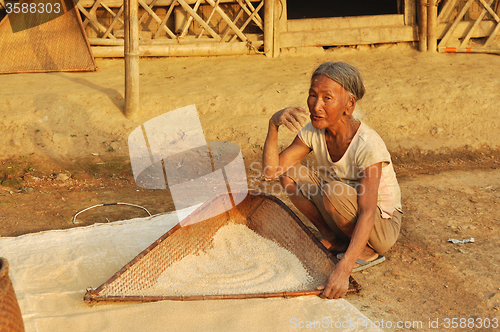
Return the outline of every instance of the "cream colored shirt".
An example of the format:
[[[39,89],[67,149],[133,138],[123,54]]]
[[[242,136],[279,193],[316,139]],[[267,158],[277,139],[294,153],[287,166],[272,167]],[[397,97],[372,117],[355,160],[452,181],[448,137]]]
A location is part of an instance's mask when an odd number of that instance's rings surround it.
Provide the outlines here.
[[[368,167],[377,163],[382,163],[382,173],[378,193],[378,205],[382,212],[382,218],[390,218],[395,210],[402,212],[400,188],[394,171],[390,155],[381,137],[370,127],[362,122],[361,124],[342,158],[338,162],[333,162],[328,151],[325,138],[325,129],[316,129],[309,121],[298,134],[303,143],[310,147],[315,154],[317,166],[312,168],[317,171],[323,180],[329,182],[335,180],[340,181],[358,189],[363,171]]]

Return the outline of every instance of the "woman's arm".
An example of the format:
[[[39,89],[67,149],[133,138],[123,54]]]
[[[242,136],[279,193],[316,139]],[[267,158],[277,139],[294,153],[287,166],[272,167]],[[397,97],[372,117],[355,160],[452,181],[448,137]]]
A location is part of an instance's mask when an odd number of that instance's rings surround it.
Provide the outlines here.
[[[349,284],[349,277],[356,263],[356,261],[366,247],[374,225],[375,213],[379,213],[377,207],[378,191],[382,169],[382,163],[378,163],[366,168],[360,182],[360,186],[358,192],[358,217],[356,223],[348,248],[343,257],[335,267],[328,279],[323,292],[322,297],[333,298],[342,298],[347,292]]]
[[[305,117],[308,113],[303,108],[295,107],[290,107],[279,111],[273,115],[269,121],[268,133],[266,139],[263,150],[263,166],[264,176],[269,179],[277,178],[287,170],[296,164],[310,152],[309,148],[297,137],[294,140],[291,145],[280,154],[278,146],[278,130],[280,125],[284,125],[291,130],[300,130],[305,124]]]

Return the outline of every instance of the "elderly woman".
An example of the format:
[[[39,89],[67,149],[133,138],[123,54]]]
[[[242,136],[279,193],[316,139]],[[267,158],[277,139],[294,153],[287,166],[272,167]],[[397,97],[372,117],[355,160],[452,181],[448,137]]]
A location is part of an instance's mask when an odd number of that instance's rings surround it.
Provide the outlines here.
[[[389,153],[382,139],[372,128],[353,117],[356,102],[363,97],[365,90],[360,74],[356,68],[346,63],[338,62],[329,62],[321,65],[313,73],[307,101],[309,112],[299,107],[289,107],[279,111],[271,117],[263,154],[264,175],[269,179],[280,177],[281,184],[292,202],[317,228],[323,236],[322,242],[331,252],[337,252],[340,260],[323,286],[322,298],[341,298],[347,293],[350,274],[383,261],[383,255],[395,242],[399,235],[402,213],[400,191]],[[282,124],[291,130],[300,130],[291,145],[280,153],[278,149],[278,129]],[[312,151],[315,155],[318,167],[314,170],[300,164],[301,160]],[[304,126],[307,115],[311,121]]]

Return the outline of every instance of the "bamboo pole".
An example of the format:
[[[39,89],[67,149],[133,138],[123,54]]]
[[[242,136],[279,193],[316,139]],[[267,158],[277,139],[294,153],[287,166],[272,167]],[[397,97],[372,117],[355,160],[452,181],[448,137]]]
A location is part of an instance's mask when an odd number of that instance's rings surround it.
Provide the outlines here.
[[[279,32],[287,32],[288,28],[287,27],[288,23],[287,20],[287,4],[285,0],[284,0],[282,1],[281,2],[282,10],[281,14],[279,18]]]
[[[439,47],[439,52],[448,53],[479,53],[496,54],[500,54],[500,49],[493,49],[473,48],[465,48],[445,47]]]
[[[419,4],[418,17],[418,23],[419,29],[418,33],[419,37],[419,51],[424,52],[428,51],[427,50],[427,0],[421,0],[417,3]]]
[[[136,118],[138,115],[139,103],[139,36],[138,13],[138,0],[124,0],[125,36],[124,48],[125,66],[125,108],[124,113],[127,118],[132,119]]]
[[[222,37],[221,38],[221,42],[224,42],[225,39],[232,30],[228,24],[228,27],[227,25],[223,31],[224,33]],[[244,12],[243,8],[241,8],[238,13],[234,19],[233,23],[239,22],[238,21],[242,16]],[[235,36],[237,36],[236,34]]]
[[[144,14],[139,18],[138,24],[141,24],[147,17],[149,13],[146,9],[146,11],[142,13]],[[152,10],[152,9],[155,5],[158,0],[154,0],[150,3],[152,4],[145,4],[148,8]],[[142,5],[143,7],[145,6],[143,5]]]
[[[89,14],[92,18],[97,19],[96,14],[96,10],[100,5],[101,0],[97,0],[93,5],[91,9],[89,10]],[[84,22],[83,23],[83,27],[85,28],[89,22],[89,18],[86,18]]]
[[[163,19],[156,33],[155,34],[154,39],[156,39],[160,34],[161,30],[162,30],[164,25],[166,25],[168,20],[171,15],[177,1],[175,0],[174,0],[170,6],[170,7],[167,13]],[[169,28],[168,30],[170,30]]]
[[[428,7],[427,11],[428,17],[427,22],[428,38],[427,43],[428,41],[428,51],[432,53],[438,52],[437,51],[437,0],[428,0]]]
[[[190,38],[186,38],[181,40],[173,39],[139,39],[139,46],[148,45],[172,45],[183,44],[183,45],[187,44],[208,43],[216,43],[217,41],[212,38],[206,38],[200,39],[194,38],[190,36]],[[93,38],[89,38],[89,43],[93,46],[124,46],[124,39],[113,39]]]
[[[187,34],[189,27],[193,21],[193,16],[189,16],[189,17],[186,22],[179,38],[183,38]],[[193,9],[196,13],[197,12],[201,3],[201,0],[197,0],[197,1]],[[206,23],[208,24],[208,20]]]
[[[164,45],[141,45],[139,48],[139,52],[140,56],[213,56],[232,55],[255,54],[255,50],[249,47],[247,42],[220,43],[214,42],[205,42],[207,43]],[[97,47],[92,47],[93,56],[98,58],[103,57],[124,57],[124,48],[119,46],[99,46]],[[252,45],[257,49],[262,45],[262,41],[258,42],[253,42]]]
[[[207,25],[209,23],[212,18],[214,13],[215,13],[215,6],[216,7],[220,5],[219,4],[220,0],[217,0],[214,7],[213,7],[209,16],[207,20],[206,21]],[[202,35],[204,31],[204,30],[203,26],[197,38],[200,38]]]
[[[284,11],[284,7],[280,4],[282,2],[279,0],[275,0],[274,3],[274,12],[273,33],[273,57],[279,57],[280,53],[280,17]]]
[[[444,4],[438,17],[438,23],[448,23],[453,12],[453,10],[456,6],[456,5],[459,0],[447,0]]]
[[[274,33],[273,25],[274,23],[274,0],[265,0],[264,9],[264,51],[267,57],[273,57],[274,45],[273,47]]]
[[[494,30],[492,32],[487,40],[484,45],[486,47],[488,47],[493,41],[496,36],[500,30],[500,23],[498,23]]]
[[[123,6],[123,0],[102,0],[106,2],[106,5],[112,8],[117,8],[121,7],[122,4]],[[174,2],[176,2],[176,0],[158,0],[155,2],[155,6],[162,7],[169,6]],[[96,0],[80,0],[79,2],[84,6],[82,7],[88,8],[92,7],[95,3]],[[186,3],[191,5],[195,4],[197,0],[185,0]],[[221,0],[220,3],[233,3],[236,1],[234,0]],[[154,0],[146,0],[146,3],[151,6]],[[252,0],[250,1],[257,2],[256,0]],[[206,1],[202,2],[206,4]]]
[[[486,1],[484,0],[479,0],[484,7],[492,16],[494,18],[496,22],[500,22],[500,19],[493,9],[491,7],[491,3],[486,3]]]

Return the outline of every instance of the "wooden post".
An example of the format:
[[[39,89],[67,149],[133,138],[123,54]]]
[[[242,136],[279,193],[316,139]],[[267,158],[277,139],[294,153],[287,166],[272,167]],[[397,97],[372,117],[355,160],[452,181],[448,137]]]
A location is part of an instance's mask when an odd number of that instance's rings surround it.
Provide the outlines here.
[[[418,23],[419,29],[418,33],[419,37],[419,49],[422,53],[427,51],[427,0],[421,0],[417,3],[419,4],[418,17]]]
[[[274,49],[273,40],[274,42],[274,26],[273,28],[274,22],[274,0],[265,0],[264,7],[264,51],[267,57],[273,57]]]
[[[437,51],[437,0],[429,0],[428,5],[428,10],[427,8],[428,14],[427,26],[428,34],[428,51],[432,53],[438,52]]]
[[[125,108],[124,113],[127,118],[132,119],[136,118],[138,115],[139,103],[139,36],[138,13],[138,0],[124,0],[124,17],[125,21],[124,34],[124,46],[125,68]]]
[[[274,3],[274,12],[273,33],[273,57],[279,57],[280,53],[280,17],[285,9],[280,3],[280,0],[275,0]]]
[[[289,31],[288,30],[287,25],[288,25],[287,18],[287,4],[285,0],[281,1],[282,10],[279,16],[279,24],[280,26],[279,31],[280,33]]]

